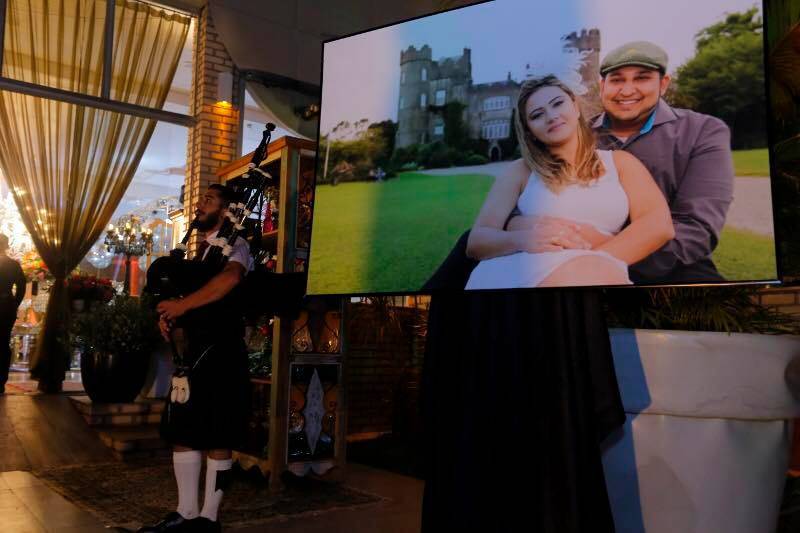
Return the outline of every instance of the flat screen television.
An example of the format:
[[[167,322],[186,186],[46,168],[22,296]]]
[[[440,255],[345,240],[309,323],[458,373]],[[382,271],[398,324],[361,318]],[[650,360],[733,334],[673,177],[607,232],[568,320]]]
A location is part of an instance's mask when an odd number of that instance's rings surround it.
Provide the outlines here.
[[[445,290],[524,289],[554,287],[768,283],[778,280],[768,139],[762,7],[751,0],[649,0],[565,1],[496,0],[423,17],[324,42],[318,159],[307,293],[314,295],[402,294]]]

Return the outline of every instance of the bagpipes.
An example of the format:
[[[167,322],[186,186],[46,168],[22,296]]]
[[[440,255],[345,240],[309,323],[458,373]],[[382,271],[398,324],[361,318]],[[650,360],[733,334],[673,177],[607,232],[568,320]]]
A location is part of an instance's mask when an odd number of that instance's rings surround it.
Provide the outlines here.
[[[237,239],[252,236],[250,248],[251,254],[257,259],[254,269],[225,298],[189,312],[174,323],[175,328],[200,329],[214,326],[222,316],[234,313],[240,316],[255,316],[266,314],[297,316],[305,290],[306,273],[284,273],[278,274],[268,271],[264,265],[267,259],[261,249],[261,222],[264,200],[264,188],[273,179],[270,174],[259,168],[260,163],[265,159],[274,124],[268,123],[261,140],[253,155],[247,171],[232,187],[237,198],[229,204],[223,214],[223,222],[215,238],[210,240],[208,249],[201,261],[189,261],[185,259],[186,248],[196,224],[193,220],[180,244],[166,256],[156,259],[147,271],[145,292],[151,295],[154,305],[164,300],[183,297],[199,289],[222,270],[227,262]]]

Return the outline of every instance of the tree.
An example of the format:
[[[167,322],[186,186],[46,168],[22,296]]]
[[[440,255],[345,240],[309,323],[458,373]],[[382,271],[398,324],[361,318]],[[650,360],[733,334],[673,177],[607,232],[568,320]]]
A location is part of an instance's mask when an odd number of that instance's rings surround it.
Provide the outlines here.
[[[373,160],[374,164],[378,166],[387,167],[394,151],[396,134],[398,127],[398,123],[390,120],[383,120],[385,121],[370,124],[367,130],[367,137],[382,141],[382,146],[380,151],[374,155]]]
[[[695,35],[698,52],[708,45],[717,41],[730,39],[749,34],[761,34],[763,25],[761,17],[757,16],[758,10],[754,7],[742,13],[733,13],[728,15],[725,20],[712,25],[702,30]]]
[[[732,129],[732,148],[754,148],[767,146],[765,110],[766,106],[763,52],[762,21],[753,7],[746,12],[729,14],[725,19],[702,30],[696,36],[697,51],[694,57],[678,68],[674,86],[666,97],[672,105],[688,108],[720,118]]]

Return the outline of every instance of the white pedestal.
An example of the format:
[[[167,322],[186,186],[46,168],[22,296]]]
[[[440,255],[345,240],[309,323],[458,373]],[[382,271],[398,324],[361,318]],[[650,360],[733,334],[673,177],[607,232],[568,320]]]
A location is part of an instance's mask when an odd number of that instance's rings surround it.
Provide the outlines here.
[[[800,404],[791,396],[783,376],[790,359],[800,354],[800,341],[797,337],[646,330],[611,330],[612,350],[627,420],[623,429],[609,438],[603,459],[610,499],[618,533],[676,533],[774,533],[788,464],[792,432],[790,420],[800,415]]]

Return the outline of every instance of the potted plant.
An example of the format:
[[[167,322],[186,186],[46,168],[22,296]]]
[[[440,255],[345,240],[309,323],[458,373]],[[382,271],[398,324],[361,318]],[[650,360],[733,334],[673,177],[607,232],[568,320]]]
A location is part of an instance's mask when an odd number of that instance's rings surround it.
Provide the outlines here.
[[[83,384],[87,394],[95,402],[104,403],[117,402],[124,403],[133,401],[142,389],[147,375],[151,354],[159,339],[156,313],[143,299],[120,294],[106,304],[98,305],[93,312],[79,315],[71,322],[71,333],[72,345],[81,351],[81,371]]]
[[[793,397],[784,377],[790,362],[800,354],[800,321],[757,303],[755,289],[746,287],[713,287],[609,290],[607,295],[611,345],[626,418],[624,428],[605,443],[604,462],[609,493],[618,529],[628,531],[725,531],[731,533],[775,530],[788,464],[791,443],[790,420],[800,415],[800,405]]]
[[[115,292],[112,285],[111,280],[83,274],[73,274],[67,281],[67,290],[74,310],[80,312],[84,310],[87,303],[91,306],[94,302],[106,302],[110,301]]]

